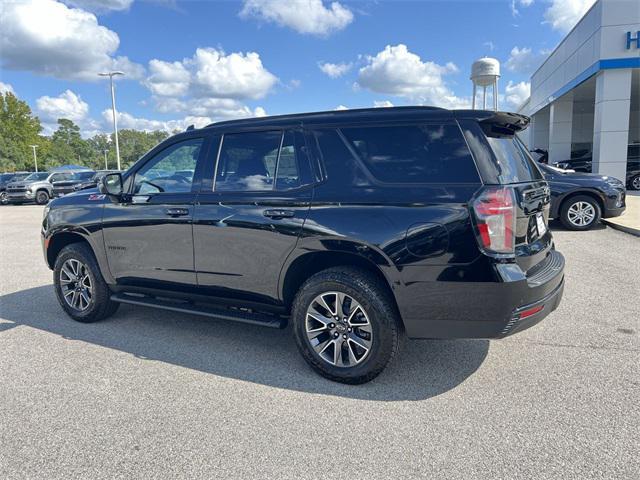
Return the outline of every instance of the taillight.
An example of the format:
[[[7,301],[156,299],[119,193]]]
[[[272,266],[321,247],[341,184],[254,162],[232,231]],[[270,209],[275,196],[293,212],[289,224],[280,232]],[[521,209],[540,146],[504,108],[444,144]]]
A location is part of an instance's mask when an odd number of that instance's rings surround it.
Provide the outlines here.
[[[478,241],[483,252],[490,255],[495,254],[513,254],[515,247],[515,221],[516,217],[514,191],[509,187],[486,187],[473,200],[472,205],[475,216]]]

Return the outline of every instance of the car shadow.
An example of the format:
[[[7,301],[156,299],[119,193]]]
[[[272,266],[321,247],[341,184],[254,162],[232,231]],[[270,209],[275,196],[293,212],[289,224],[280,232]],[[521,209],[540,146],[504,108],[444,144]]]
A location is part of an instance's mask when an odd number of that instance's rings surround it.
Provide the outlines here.
[[[380,376],[368,384],[357,386],[344,385],[326,380],[313,372],[298,353],[289,328],[282,330],[271,329],[146,308],[122,305],[114,316],[104,321],[92,324],[77,323],[69,318],[59,306],[52,286],[42,286],[0,296],[0,317],[5,320],[0,326],[0,335],[19,326],[26,326],[50,332],[68,339],[78,340],[129,353],[141,359],[164,362],[220,376],[281,388],[312,393],[378,401],[404,401],[421,400],[436,396],[455,388],[476,371],[486,357],[489,347],[489,340],[434,340],[406,341],[400,354]]]

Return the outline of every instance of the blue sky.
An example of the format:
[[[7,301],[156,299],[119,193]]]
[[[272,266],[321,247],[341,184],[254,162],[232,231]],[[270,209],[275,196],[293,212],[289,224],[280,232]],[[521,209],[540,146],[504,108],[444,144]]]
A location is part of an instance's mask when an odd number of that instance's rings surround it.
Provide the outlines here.
[[[8,0],[0,14],[0,87],[14,92],[29,103],[50,132],[56,118],[66,116],[80,124],[85,135],[109,130],[110,100],[107,82],[98,78],[96,72],[114,67],[128,74],[117,83],[117,103],[122,128],[170,129],[241,116],[388,105],[429,104],[455,108],[469,106],[471,94],[470,67],[474,60],[486,54],[502,61],[501,102],[503,109],[513,109],[527,96],[530,73],[591,5],[594,0],[434,1],[348,1],[330,2],[322,0],[169,1],[105,0]]]

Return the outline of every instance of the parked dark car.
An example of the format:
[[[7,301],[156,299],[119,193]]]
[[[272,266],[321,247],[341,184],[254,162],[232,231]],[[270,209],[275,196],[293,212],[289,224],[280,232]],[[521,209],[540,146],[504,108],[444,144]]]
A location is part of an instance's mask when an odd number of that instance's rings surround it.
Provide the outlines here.
[[[539,165],[551,189],[551,200],[550,217],[559,219],[566,228],[573,230],[588,230],[592,228],[599,222],[600,218],[609,218],[621,215],[625,209],[625,186],[623,182],[613,177],[587,173],[569,172],[547,165]]]
[[[79,171],[71,172],[68,177],[62,180],[52,182],[53,190],[53,197],[60,197],[75,191],[75,187],[83,182],[90,181],[95,176],[96,172],[92,170],[83,170]]]
[[[301,355],[316,371],[330,379],[348,383],[364,383],[379,374],[397,352],[400,338],[502,338],[537,324],[558,306],[564,289],[564,262],[547,227],[550,202],[549,184],[514,134],[527,126],[529,118],[510,113],[414,107],[300,114],[222,122],[173,136],[153,149],[126,172],[104,176],[98,189],[87,190],[52,201],[46,209],[42,227],[44,257],[53,274],[59,304],[75,321],[92,322],[110,316],[121,303],[143,305],[272,327],[283,327],[290,322]],[[175,172],[194,171],[193,178]]]
[[[96,188],[100,179],[107,174],[119,172],[116,170],[98,170],[88,179],[83,180],[78,183],[73,187],[73,191],[77,191],[92,188]]]
[[[628,188],[634,190],[640,190],[640,144],[629,144],[628,149],[626,178],[625,183]],[[563,169],[570,169],[577,172],[592,173],[592,152],[587,152],[581,156],[555,163],[554,166]]]
[[[9,173],[4,173],[0,174],[0,204],[5,205],[9,203],[8,194],[7,196],[6,188],[8,184],[13,181],[18,181],[23,179],[27,177],[32,172],[11,172]]]

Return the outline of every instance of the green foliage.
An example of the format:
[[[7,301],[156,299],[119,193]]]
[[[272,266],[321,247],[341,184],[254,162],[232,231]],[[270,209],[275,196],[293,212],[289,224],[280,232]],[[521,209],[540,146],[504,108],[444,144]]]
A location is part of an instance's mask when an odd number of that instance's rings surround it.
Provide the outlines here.
[[[9,171],[33,169],[33,157],[31,145],[40,145],[41,141],[39,134],[42,128],[39,119],[33,115],[27,103],[17,98],[14,94],[8,92],[0,95],[0,170]]]
[[[12,93],[0,94],[0,171],[34,170],[33,152],[30,145],[38,145],[37,151],[38,165],[40,171],[66,164],[75,164],[97,169],[105,169],[105,149],[107,153],[107,164],[109,169],[117,169],[114,135],[98,134],[88,139],[82,139],[80,129],[71,119],[57,119],[58,129],[49,137],[39,135],[42,129],[39,119],[33,115],[27,103],[19,99]],[[148,132],[132,130],[120,130],[119,137],[121,168],[126,169],[138,160],[143,154],[168,137],[168,133],[161,131]]]

